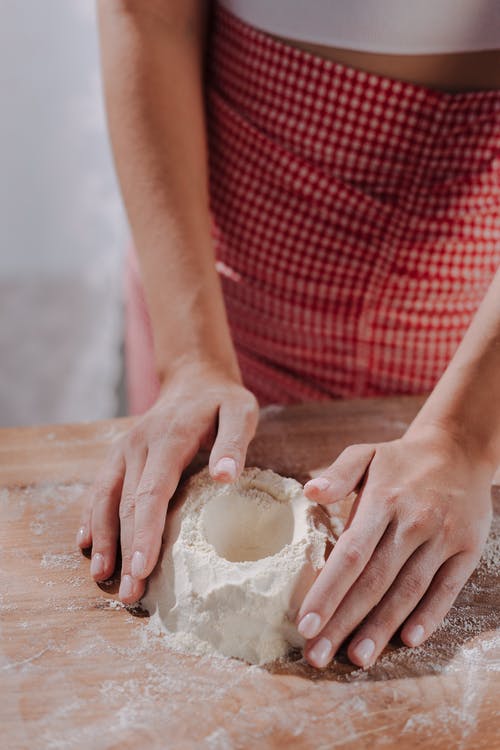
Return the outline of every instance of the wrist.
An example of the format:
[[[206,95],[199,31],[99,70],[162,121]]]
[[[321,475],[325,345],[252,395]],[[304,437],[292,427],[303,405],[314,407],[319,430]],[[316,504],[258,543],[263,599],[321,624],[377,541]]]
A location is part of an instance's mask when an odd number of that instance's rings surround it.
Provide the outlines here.
[[[157,372],[161,390],[169,386],[175,381],[187,378],[204,379],[209,374],[217,374],[222,379],[226,379],[242,385],[242,377],[234,349],[225,353],[216,353],[212,351],[192,350],[170,358],[165,366],[157,368]]]
[[[482,466],[493,477],[500,463],[500,457],[498,453],[498,444],[494,441],[488,441],[486,434],[479,434],[469,428],[465,420],[449,415],[426,415],[423,409],[413,421],[405,432],[404,437],[429,441],[429,445],[446,443],[457,447],[475,466]]]
[[[185,369],[203,371],[207,369],[218,371],[241,383],[242,379],[228,321],[219,278],[214,268],[210,268],[210,275],[203,274],[203,281],[190,285],[186,293],[177,297],[166,308],[153,325],[155,356],[158,377],[161,384],[167,382]]]

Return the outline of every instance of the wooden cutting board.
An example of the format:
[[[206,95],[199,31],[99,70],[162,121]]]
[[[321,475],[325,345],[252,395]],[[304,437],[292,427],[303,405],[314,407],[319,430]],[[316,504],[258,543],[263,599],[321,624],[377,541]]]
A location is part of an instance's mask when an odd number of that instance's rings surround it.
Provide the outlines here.
[[[343,653],[327,671],[317,672],[296,658],[267,668],[250,667],[236,660],[202,658],[171,652],[164,640],[152,631],[147,617],[123,607],[116,601],[117,581],[98,587],[89,579],[89,560],[75,549],[74,538],[83,497],[112,439],[129,427],[130,419],[89,424],[0,431],[0,664],[2,748],[213,748],[401,748],[468,748],[493,750],[500,747],[500,595],[497,564],[500,544],[500,487],[493,488],[496,513],[484,559],[460,596],[444,626],[422,648],[411,650],[394,641],[375,666],[366,672],[350,665]],[[310,404],[265,410],[247,462],[304,480],[325,466],[349,443],[390,439],[401,434],[419,407],[419,398],[399,398]]]

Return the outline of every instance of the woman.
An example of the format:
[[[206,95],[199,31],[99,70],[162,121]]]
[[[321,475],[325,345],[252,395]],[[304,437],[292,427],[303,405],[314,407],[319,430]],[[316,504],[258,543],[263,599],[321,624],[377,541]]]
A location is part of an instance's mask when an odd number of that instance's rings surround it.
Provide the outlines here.
[[[419,646],[438,626],[479,560],[491,520],[490,482],[500,459],[500,190],[500,21],[497,3],[484,3],[481,16],[474,0],[438,0],[417,4],[387,0],[348,2],[291,3],[227,0],[209,6],[198,0],[157,0],[100,2],[100,24],[109,121],[116,162],[140,263],[130,260],[128,282],[129,383],[133,410],[146,413],[111,454],[93,491],[77,538],[81,548],[92,545],[91,573],[97,582],[113,572],[118,539],[122,550],[121,601],[137,602],[158,557],[167,506],[183,470],[201,446],[211,447],[209,466],[214,480],[233,482],[244,466],[246,449],[256,430],[259,403],[433,391],[401,440],[347,448],[321,476],[305,484],[309,498],[332,504],[361,484],[355,513],[301,607],[296,624],[306,639],[305,656],[314,667],[325,667],[349,635],[348,657],[363,668],[374,662],[398,627],[407,646]]]

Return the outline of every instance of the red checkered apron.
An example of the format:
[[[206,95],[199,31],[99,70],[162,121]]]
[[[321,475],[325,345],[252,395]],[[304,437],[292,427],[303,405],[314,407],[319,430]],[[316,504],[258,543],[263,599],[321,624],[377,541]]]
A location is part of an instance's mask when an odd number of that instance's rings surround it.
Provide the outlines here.
[[[262,403],[287,403],[309,399],[416,393],[430,390],[446,367],[483,297],[500,261],[500,91],[450,94],[364,72],[332,62],[280,42],[244,22],[216,3],[211,34],[206,84],[211,203],[216,254],[231,331],[245,382]],[[154,389],[138,376],[137,383],[153,397]],[[130,345],[129,364],[137,368]]]

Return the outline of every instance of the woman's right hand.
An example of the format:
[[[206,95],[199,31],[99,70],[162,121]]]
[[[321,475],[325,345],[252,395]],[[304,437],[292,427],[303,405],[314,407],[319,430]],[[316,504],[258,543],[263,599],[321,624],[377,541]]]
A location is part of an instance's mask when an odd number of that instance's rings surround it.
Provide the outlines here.
[[[95,581],[103,581],[111,576],[115,567],[117,546],[120,540],[122,559],[119,599],[128,604],[136,602],[144,593],[146,580],[158,560],[168,504],[178,485],[182,472],[200,448],[210,449],[209,470],[213,479],[224,482],[234,482],[244,467],[247,448],[255,433],[258,421],[258,404],[256,398],[233,374],[228,375],[212,364],[197,363],[183,366],[165,384],[156,403],[137,423],[133,428],[116,442],[92,488],[77,536],[77,542],[81,549],[92,546],[91,574]]]

